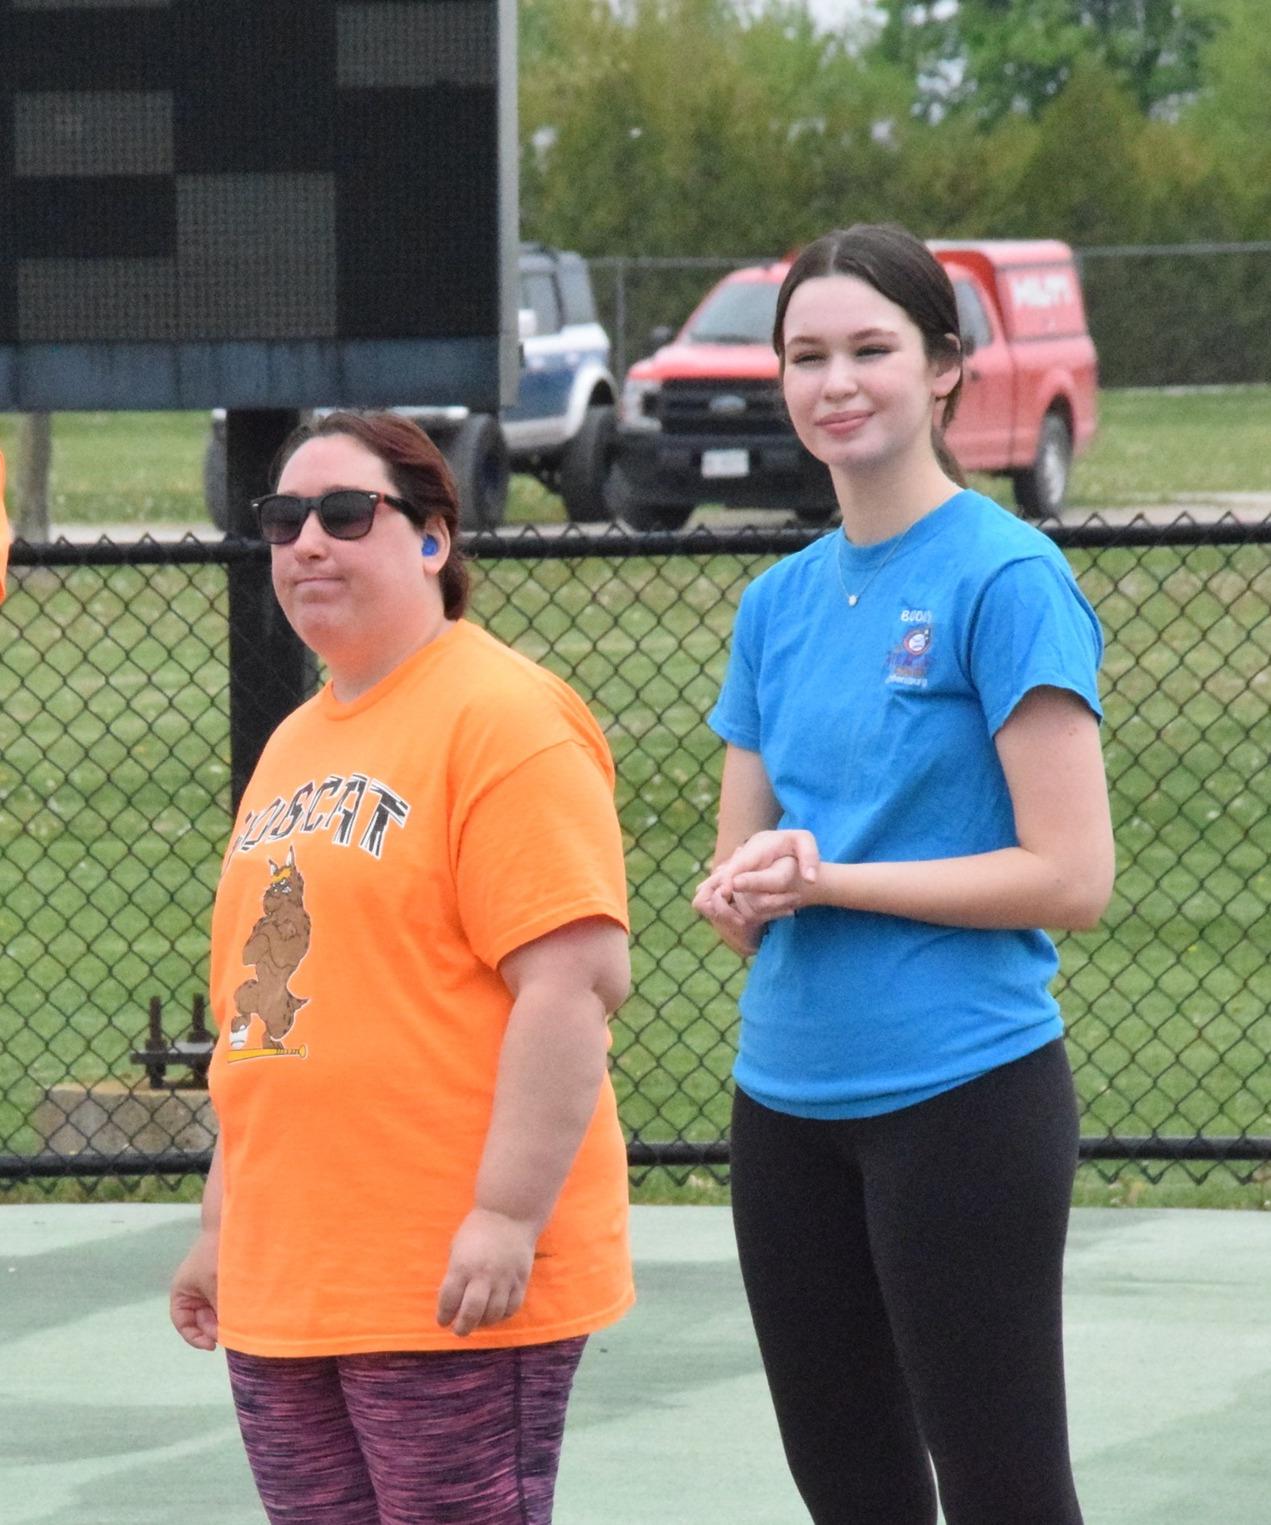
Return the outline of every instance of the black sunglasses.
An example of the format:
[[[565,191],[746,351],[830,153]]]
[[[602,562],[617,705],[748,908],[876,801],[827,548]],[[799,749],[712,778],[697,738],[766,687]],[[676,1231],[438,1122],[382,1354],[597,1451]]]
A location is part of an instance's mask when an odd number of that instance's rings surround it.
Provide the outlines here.
[[[286,545],[297,539],[310,512],[316,511],[323,530],[334,539],[355,540],[365,537],[371,530],[377,505],[382,501],[409,515],[413,506],[402,499],[371,490],[341,489],[316,497],[305,498],[289,494],[271,494],[252,501],[250,505],[256,516],[261,538],[270,545]]]

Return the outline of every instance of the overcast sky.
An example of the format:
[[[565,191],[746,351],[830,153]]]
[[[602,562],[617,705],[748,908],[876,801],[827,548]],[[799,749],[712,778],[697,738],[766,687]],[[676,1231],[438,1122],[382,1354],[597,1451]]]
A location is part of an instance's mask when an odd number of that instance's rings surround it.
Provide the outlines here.
[[[860,0],[807,0],[809,10],[820,23],[828,28],[837,27],[847,20],[858,18],[867,5]]]
[[[858,18],[863,14],[878,8],[869,0],[806,0],[809,10],[817,21],[826,29],[835,29],[847,21]],[[937,16],[951,13],[957,9],[956,0],[932,0],[928,8]]]

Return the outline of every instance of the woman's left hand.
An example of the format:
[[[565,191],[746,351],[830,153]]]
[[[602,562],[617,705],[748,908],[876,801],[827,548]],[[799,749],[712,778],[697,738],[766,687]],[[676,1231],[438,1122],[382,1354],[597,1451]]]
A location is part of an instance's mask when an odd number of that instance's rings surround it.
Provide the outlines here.
[[[744,901],[725,891],[724,886],[725,881],[718,868],[697,888],[692,903],[692,908],[712,924],[721,940],[742,957],[749,957],[756,952],[763,933],[763,922],[749,915]]]
[[[716,869],[697,894],[705,902],[724,900],[734,902],[748,919],[760,923],[789,916],[813,902],[821,859],[816,839],[809,831],[797,829],[778,829],[755,833]]]
[[[439,1324],[464,1337],[477,1328],[491,1326],[515,1314],[523,1303],[532,1270],[537,1233],[536,1226],[491,1210],[474,1206],[460,1226],[452,1242],[447,1271],[440,1290],[437,1314]]]

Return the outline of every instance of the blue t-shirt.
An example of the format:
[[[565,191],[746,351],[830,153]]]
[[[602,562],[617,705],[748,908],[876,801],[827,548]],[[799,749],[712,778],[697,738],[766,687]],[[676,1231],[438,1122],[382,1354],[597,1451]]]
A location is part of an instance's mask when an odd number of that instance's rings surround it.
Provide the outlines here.
[[[860,548],[835,532],[765,571],[742,595],[725,683],[709,724],[728,743],[760,753],[780,807],[782,826],[811,830],[824,860],[847,863],[938,859],[1018,846],[1011,803],[993,737],[1025,694],[1041,684],[1071,690],[1099,717],[1096,673],[1103,646],[1098,621],[1059,550],[1044,535],[975,491],[962,490],[895,539]],[[1062,1034],[1058,1007],[1048,988],[1059,961],[1045,932],[946,927],[899,917],[817,906],[768,925],[744,992],[735,1081],[760,1104],[799,1116],[834,1118],[871,1115],[914,1104],[1031,1052]]]

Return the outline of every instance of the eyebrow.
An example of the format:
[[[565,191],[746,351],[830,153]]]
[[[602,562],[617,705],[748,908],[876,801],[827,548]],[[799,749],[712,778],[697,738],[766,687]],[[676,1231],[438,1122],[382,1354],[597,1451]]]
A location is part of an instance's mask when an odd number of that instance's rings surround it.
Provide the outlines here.
[[[872,338],[896,339],[899,335],[894,331],[876,327],[872,327],[855,331],[847,336],[850,342],[858,342]],[[824,343],[824,338],[820,335],[795,334],[786,340],[787,348],[799,343]]]
[[[312,494],[302,494],[294,490],[284,492],[275,488],[275,495],[318,498],[323,497],[330,493],[345,491],[376,492],[380,490],[364,488],[352,483],[343,483],[326,486],[321,492]]]

